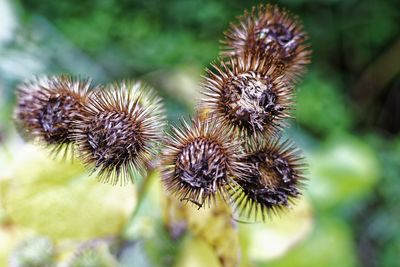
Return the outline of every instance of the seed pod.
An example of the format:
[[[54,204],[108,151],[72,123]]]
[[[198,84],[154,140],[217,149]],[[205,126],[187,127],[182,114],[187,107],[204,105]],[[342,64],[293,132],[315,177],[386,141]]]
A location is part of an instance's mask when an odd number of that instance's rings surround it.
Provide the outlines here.
[[[17,89],[17,107],[15,111],[15,120],[17,127],[22,135],[30,140],[34,140],[52,147],[53,152],[59,152],[63,150],[65,155],[73,142],[71,134],[73,130],[73,123],[79,116],[83,106],[88,100],[88,95],[91,88],[91,84],[89,80],[80,80],[67,76],[53,76],[51,77],[37,78],[22,84]]]
[[[232,56],[248,54],[260,53],[262,57],[273,59],[274,63],[280,67],[287,78],[291,81],[296,81],[305,71],[305,66],[310,63],[311,52],[306,42],[308,37],[304,31],[302,26],[297,17],[294,17],[286,11],[274,5],[259,5],[258,8],[254,7],[250,13],[246,11],[239,19],[239,24],[231,24],[230,28],[225,34],[225,40],[221,42],[224,44],[225,48],[221,55],[228,56]]]
[[[184,119],[181,124],[181,128],[173,128],[172,133],[166,141],[164,150],[162,154],[162,165],[164,168],[162,172],[162,180],[167,190],[176,196],[182,201],[188,201],[195,204],[200,208],[205,204],[209,206],[211,202],[215,202],[217,195],[226,198],[227,185],[231,182],[232,177],[236,176],[240,176],[244,167],[239,157],[241,153],[241,147],[239,142],[235,140],[234,136],[219,124],[208,121],[202,121],[199,119],[194,119],[191,126]]]
[[[257,221],[260,217],[264,221],[268,217],[288,207],[301,195],[300,190],[303,186],[305,165],[303,158],[300,154],[300,150],[287,140],[282,143],[277,140],[257,143],[249,146],[244,162],[247,164],[246,176],[235,180],[235,184],[230,191],[234,205],[240,216],[244,216],[248,219],[253,219]]]
[[[156,97],[151,89],[138,82],[123,82],[114,84],[103,90],[99,91],[93,95],[88,103],[83,109],[82,115],[75,125],[74,137],[78,145],[81,157],[86,165],[96,171],[101,182],[117,183],[124,184],[129,180],[133,181],[134,176],[145,173],[145,165],[156,152],[157,146],[162,137],[162,129],[164,125],[163,106],[160,98]]]
[[[276,133],[286,126],[285,119],[290,117],[289,113],[292,108],[292,100],[294,93],[292,86],[281,76],[277,75],[274,66],[256,56],[244,56],[243,58],[239,57],[233,57],[226,63],[222,62],[218,65],[212,64],[213,70],[207,70],[207,74],[202,85],[205,89],[203,93],[204,96],[199,107],[209,112],[210,116],[219,121],[223,126],[236,131],[241,137],[268,137]]]

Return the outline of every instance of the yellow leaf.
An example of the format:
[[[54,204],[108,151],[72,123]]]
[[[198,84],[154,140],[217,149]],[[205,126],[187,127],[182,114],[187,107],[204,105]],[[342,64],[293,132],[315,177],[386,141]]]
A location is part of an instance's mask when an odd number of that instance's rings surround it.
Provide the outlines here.
[[[65,162],[49,159],[47,152],[30,145],[24,145],[18,150],[19,157],[14,157],[10,169],[10,176],[5,187],[3,204],[8,218],[17,225],[32,229],[39,234],[48,236],[53,239],[88,239],[101,236],[115,235],[121,231],[135,205],[136,199],[132,186],[122,187],[100,184],[94,176],[89,177],[80,163]]]
[[[232,267],[239,266],[240,258],[239,236],[236,222],[232,221],[231,209],[227,204],[222,201],[217,201],[217,204],[214,206],[198,209],[190,204],[186,205],[173,198],[168,198],[169,203],[167,213],[169,209],[170,214],[168,222],[169,224],[186,222],[186,227],[193,235],[198,240],[202,240],[212,248],[221,265],[225,267]],[[170,225],[169,228],[174,227]]]
[[[265,223],[240,224],[240,231],[241,243],[245,245],[246,250],[244,253],[253,261],[264,261],[273,259],[283,255],[290,249],[309,235],[313,226],[313,218],[312,211],[309,200],[307,198],[303,197],[299,203],[290,210],[278,217],[274,217],[269,221]]]

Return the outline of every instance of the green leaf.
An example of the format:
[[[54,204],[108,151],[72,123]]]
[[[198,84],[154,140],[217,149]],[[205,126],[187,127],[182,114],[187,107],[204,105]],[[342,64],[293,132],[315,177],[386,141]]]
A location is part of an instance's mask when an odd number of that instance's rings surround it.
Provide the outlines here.
[[[249,260],[258,262],[261,261],[268,261],[281,256],[285,254],[296,245],[307,237],[313,228],[313,216],[310,202],[307,198],[303,198],[299,203],[290,210],[280,216],[275,216],[264,223],[246,224],[240,224],[240,238],[244,259],[248,258]]]
[[[333,207],[349,201],[355,201],[368,194],[380,177],[380,165],[373,150],[365,143],[361,140],[354,137],[344,135],[340,135],[331,139],[322,147],[308,158],[310,167],[309,182],[309,187],[308,191],[317,206],[324,208]]]
[[[132,186],[118,187],[99,183],[94,176],[89,176],[79,162],[66,162],[50,159],[47,152],[30,145],[23,145],[12,149],[18,157],[12,157],[9,168],[9,179],[3,181],[2,186],[5,191],[3,195],[6,214],[13,223],[33,230],[42,235],[46,235],[54,239],[89,239],[100,236],[116,235],[122,230],[135,204],[135,195]]]
[[[318,267],[322,266],[327,267],[353,267],[358,266],[356,255],[351,232],[344,222],[333,218],[326,218],[317,221],[315,229],[310,237],[304,242],[300,244],[286,255],[283,257],[272,262],[267,263],[259,266],[278,267],[287,267],[291,266],[302,267]]]
[[[203,266],[212,267],[223,267],[218,260],[214,251],[206,241],[200,239],[194,238],[189,238],[182,246],[183,250],[182,250],[179,258],[177,263],[174,267],[205,267]]]
[[[354,119],[351,110],[347,104],[345,96],[333,82],[323,77],[318,72],[314,71],[307,76],[305,81],[299,87],[297,98],[298,102],[296,108],[296,120],[314,133],[326,135],[338,131],[348,130],[352,124]]]

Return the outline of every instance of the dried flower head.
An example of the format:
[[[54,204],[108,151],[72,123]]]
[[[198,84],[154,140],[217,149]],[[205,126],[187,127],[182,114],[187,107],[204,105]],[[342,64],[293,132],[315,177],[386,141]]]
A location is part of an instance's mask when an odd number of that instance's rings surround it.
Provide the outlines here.
[[[49,77],[37,78],[22,84],[17,89],[17,107],[15,111],[15,122],[21,133],[25,137],[38,141],[47,145],[52,145],[53,151],[58,152],[62,150],[66,152],[73,142],[71,134],[73,130],[73,123],[79,116],[83,106],[88,100],[89,91],[91,88],[91,83],[87,80],[80,80],[67,76],[53,76]]]
[[[166,141],[164,150],[162,156],[162,164],[164,168],[162,174],[162,179],[166,189],[176,196],[182,201],[189,201],[200,207],[211,202],[215,202],[217,196],[226,197],[226,193],[227,186],[231,181],[234,176],[240,176],[244,167],[239,157],[241,153],[241,147],[239,142],[235,140],[234,136],[223,127],[217,123],[213,123],[209,121],[203,121],[199,119],[194,119],[191,126],[186,121],[182,121],[181,128],[173,128],[172,133]]]
[[[290,117],[290,113],[293,104],[292,100],[294,93],[292,86],[286,81],[284,77],[276,74],[275,67],[263,59],[260,59],[256,56],[247,56],[243,57],[233,57],[226,63],[222,62],[218,65],[213,64],[213,70],[207,70],[207,75],[204,79],[203,86],[205,90],[203,93],[204,97],[200,103],[200,107],[210,113],[211,117],[220,121],[223,126],[237,131],[242,137],[259,136],[267,137],[282,129],[286,125],[285,119]]]
[[[80,154],[85,164],[98,171],[99,181],[125,184],[128,180],[132,180],[136,174],[143,174],[145,170],[145,163],[153,156],[162,137],[162,129],[164,125],[163,106],[160,98],[156,97],[151,89],[138,82],[124,82],[114,84],[103,90],[99,91],[92,96],[88,104],[84,107],[81,119],[76,123],[74,136],[79,147]]]
[[[244,162],[247,164],[248,168],[246,172],[246,177],[234,180],[236,183],[230,191],[234,204],[240,215],[250,219],[258,220],[260,217],[264,222],[266,217],[283,209],[289,207],[292,202],[301,195],[300,190],[303,186],[305,165],[299,149],[287,140],[282,143],[277,140],[257,143],[249,146]]]
[[[288,12],[273,5],[259,5],[258,8],[254,7],[250,13],[246,11],[240,18],[238,24],[231,24],[230,28],[225,34],[225,39],[223,42],[225,49],[221,55],[230,56],[259,53],[260,52],[261,56],[269,58],[274,60],[276,64],[280,66],[289,80],[295,80],[304,73],[305,67],[310,61],[311,52],[308,45],[305,43],[308,38],[302,26],[297,17],[293,17]]]

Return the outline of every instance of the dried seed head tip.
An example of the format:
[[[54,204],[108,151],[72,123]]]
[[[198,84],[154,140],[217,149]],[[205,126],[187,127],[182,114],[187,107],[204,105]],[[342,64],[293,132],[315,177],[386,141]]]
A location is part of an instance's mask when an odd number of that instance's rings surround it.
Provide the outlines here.
[[[248,167],[246,172],[247,177],[235,180],[236,184],[230,191],[234,204],[240,215],[250,219],[261,219],[265,221],[266,217],[270,216],[289,206],[297,198],[301,195],[300,190],[303,186],[305,165],[299,149],[287,140],[281,144],[277,139],[273,141],[258,143],[255,145],[250,145],[245,160]]]
[[[305,67],[310,61],[311,52],[308,45],[305,43],[308,38],[301,24],[296,17],[292,17],[288,12],[273,5],[259,5],[258,8],[254,7],[250,13],[246,12],[240,19],[238,24],[232,24],[230,29],[225,34],[225,39],[223,43],[226,49],[221,53],[226,56],[249,54],[260,52],[261,56],[269,58],[275,61],[275,64],[280,65],[283,69],[287,77],[291,80],[296,80],[305,72]]]
[[[181,128],[173,128],[171,136],[165,141],[165,148],[162,155],[163,170],[162,177],[166,189],[183,201],[188,201],[196,205],[200,208],[205,204],[209,205],[211,202],[215,202],[217,196],[226,197],[226,186],[234,176],[240,175],[243,169],[243,165],[238,155],[241,155],[241,145],[233,138],[235,137],[218,124],[195,119],[191,125],[182,120]]]
[[[98,178],[103,182],[126,184],[129,180],[133,181],[134,176],[138,174],[144,174],[146,164],[156,152],[158,144],[162,137],[162,129],[164,125],[163,109],[161,99],[155,96],[152,90],[138,82],[123,82],[111,85],[104,90],[99,91],[91,97],[90,102],[84,107],[82,119],[75,126],[76,130],[74,136],[79,146],[80,154],[85,164],[92,167],[93,171],[98,170]]]
[[[63,148],[68,147],[73,142],[71,134],[73,130],[73,123],[80,115],[83,105],[88,101],[88,94],[91,87],[90,81],[86,80],[82,81],[68,76],[54,76],[50,77],[37,78],[22,84],[17,89],[17,106],[15,112],[15,122],[22,135],[27,138],[39,141],[47,145],[53,145],[54,152],[57,152]]]
[[[220,62],[219,66],[213,65],[214,69],[208,71],[203,83],[204,91],[203,93],[204,97],[200,103],[200,107],[208,111],[212,117],[220,121],[222,125],[236,131],[243,137],[256,136],[269,136],[276,133],[286,125],[285,119],[289,117],[293,102],[292,100],[294,92],[292,87],[283,77],[276,74],[274,66],[269,65],[265,60],[261,60],[256,57],[251,56],[242,58],[236,57],[231,58],[228,63]]]

